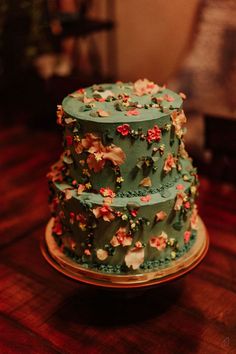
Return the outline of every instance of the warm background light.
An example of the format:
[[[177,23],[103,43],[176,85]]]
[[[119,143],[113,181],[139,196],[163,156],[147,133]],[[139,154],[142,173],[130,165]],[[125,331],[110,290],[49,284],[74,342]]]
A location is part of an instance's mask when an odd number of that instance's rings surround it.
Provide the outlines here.
[[[176,70],[182,60],[191,35],[199,0],[193,0],[186,2],[186,0],[174,0],[170,1],[156,0],[130,0],[128,1],[116,1],[117,25],[117,45],[118,77],[122,80],[135,80],[138,76],[151,78],[157,82],[164,83]]]

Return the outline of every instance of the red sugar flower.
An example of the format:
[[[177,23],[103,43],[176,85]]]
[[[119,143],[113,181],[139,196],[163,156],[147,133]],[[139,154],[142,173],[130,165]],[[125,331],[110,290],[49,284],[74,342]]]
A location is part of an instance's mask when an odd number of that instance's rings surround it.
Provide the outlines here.
[[[138,212],[138,210],[134,209],[130,211],[130,214],[134,217],[136,217]]]
[[[184,207],[187,209],[191,208],[190,207],[190,202],[188,201],[184,203]]]
[[[183,190],[184,188],[185,187],[181,184],[178,184],[176,187],[177,190]]]
[[[56,218],[54,224],[52,231],[54,233],[59,236],[60,235],[62,235],[62,225],[58,218]]]
[[[73,224],[75,220],[75,213],[73,212],[71,212],[69,213],[70,217],[70,223]]]
[[[81,214],[77,214],[76,216],[76,220],[84,224],[86,224],[86,217],[84,215],[80,213]]]
[[[65,215],[64,211],[61,210],[58,215],[59,217],[59,219],[65,219]]]
[[[91,255],[91,251],[89,249],[85,249],[84,252],[85,255],[90,256]]]
[[[85,89],[83,88],[79,88],[81,89],[76,90],[77,93],[84,94],[85,93]]]
[[[184,242],[187,243],[188,243],[190,239],[191,233],[190,231],[185,231],[184,236]]]
[[[108,187],[104,188],[100,188],[100,191],[99,191],[102,196],[107,197],[114,198],[116,194]]]
[[[117,133],[118,132],[123,136],[127,136],[130,132],[130,128],[129,124],[124,124],[122,125],[117,127],[116,131],[117,129]]]
[[[152,128],[154,129],[148,129],[147,133],[147,137],[146,138],[149,143],[153,142],[154,141],[159,141],[161,138],[161,131],[157,125],[156,125]]]

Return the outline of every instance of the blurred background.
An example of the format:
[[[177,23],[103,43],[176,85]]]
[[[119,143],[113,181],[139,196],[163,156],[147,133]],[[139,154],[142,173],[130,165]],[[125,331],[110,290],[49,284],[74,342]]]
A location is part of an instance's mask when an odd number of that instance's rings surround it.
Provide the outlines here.
[[[141,78],[147,78],[160,84],[167,84],[169,88],[186,93],[185,110],[189,119],[187,128],[186,141],[189,150],[201,172],[215,178],[232,182],[236,182],[236,133],[236,0],[170,0],[128,0],[0,0],[0,116],[2,130],[25,126],[33,135],[40,131],[57,131],[55,111],[64,96],[76,89],[99,82],[132,81]]]

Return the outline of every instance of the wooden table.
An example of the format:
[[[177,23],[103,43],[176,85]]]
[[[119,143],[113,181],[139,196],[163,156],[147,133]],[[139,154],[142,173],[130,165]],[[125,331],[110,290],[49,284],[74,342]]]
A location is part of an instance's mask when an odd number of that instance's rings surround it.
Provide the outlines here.
[[[43,234],[49,215],[47,204],[47,184],[45,176],[51,163],[59,156],[61,149],[60,134],[42,132],[35,133],[22,127],[0,129],[1,163],[0,209],[1,213],[0,264],[0,353],[6,354],[17,353],[154,353],[199,353],[203,354],[236,353],[236,190],[229,186],[201,178],[201,193],[198,202],[201,215],[210,233],[211,245],[207,256],[200,266],[184,278],[172,284],[146,291],[130,292],[111,291],[99,289],[77,283],[61,275],[48,265],[40,253],[39,242]]]

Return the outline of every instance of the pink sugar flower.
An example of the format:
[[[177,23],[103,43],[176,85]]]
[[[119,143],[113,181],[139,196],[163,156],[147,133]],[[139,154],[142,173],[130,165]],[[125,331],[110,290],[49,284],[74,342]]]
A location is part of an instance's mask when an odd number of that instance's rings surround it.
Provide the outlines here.
[[[149,242],[150,244],[150,246],[155,248],[159,251],[161,251],[165,249],[167,245],[168,236],[167,235],[165,232],[162,232],[161,235],[152,237]]]
[[[135,270],[139,268],[140,266],[144,261],[144,248],[136,247],[132,248],[127,252],[127,253],[125,257],[125,262],[127,266],[127,267],[132,268]]]
[[[151,200],[151,196],[149,195],[147,195],[140,198],[140,200],[144,202],[149,202]]]
[[[168,102],[173,102],[175,99],[171,96],[167,94],[166,93],[163,97],[165,101],[166,100]]]
[[[159,91],[160,87],[156,84],[155,83],[150,81],[147,79],[138,79],[134,84],[134,92],[137,96],[141,96],[147,94],[155,94]]]
[[[107,187],[105,188],[100,188],[100,189],[99,191],[102,196],[107,197],[114,198],[116,194],[113,192],[111,188]]]
[[[104,204],[103,206],[94,208],[92,211],[96,218],[101,218],[105,221],[110,222],[110,221],[114,220],[115,216],[114,216],[112,208],[108,205]]]
[[[176,168],[176,163],[177,159],[170,153],[168,153],[167,157],[164,164],[164,168],[163,168],[166,173],[170,172],[173,168]]]
[[[130,234],[128,233],[127,232],[125,227],[120,227],[117,231],[115,235],[116,236],[113,236],[110,242],[113,247],[118,247],[116,246],[122,245],[123,247],[128,246],[130,246],[132,244],[132,240],[133,240]]]
[[[133,110],[128,110],[125,115],[128,116],[136,116],[140,114],[138,110],[136,109],[131,109]]]

